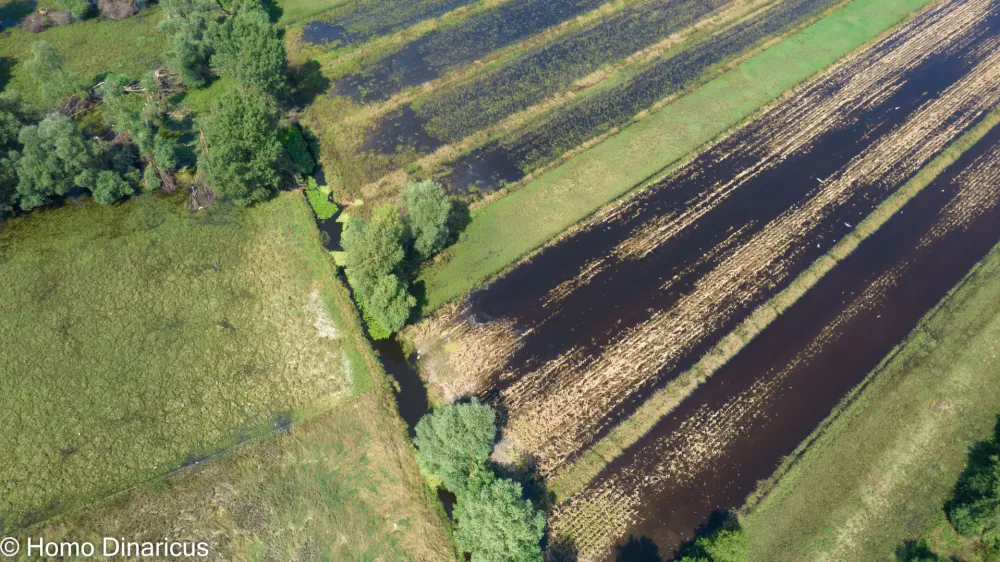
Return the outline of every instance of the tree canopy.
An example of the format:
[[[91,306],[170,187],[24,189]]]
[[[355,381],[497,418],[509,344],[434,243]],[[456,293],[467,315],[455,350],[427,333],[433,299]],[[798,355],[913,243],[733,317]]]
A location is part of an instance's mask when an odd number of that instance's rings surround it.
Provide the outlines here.
[[[212,0],[161,0],[160,5],[169,17],[157,25],[159,30],[169,33],[168,46],[165,55],[171,66],[181,72],[184,82],[191,87],[201,87],[206,83],[210,58],[214,50],[215,39],[219,28],[218,20],[219,12],[217,3]]]
[[[212,61],[222,75],[232,78],[244,86],[257,89],[276,98],[283,98],[287,90],[287,83],[285,75],[286,55],[283,42],[277,30],[264,11],[250,7],[244,7],[223,26],[215,45],[216,51]]]
[[[414,249],[421,259],[428,259],[440,250],[444,245],[449,233],[447,222],[451,206],[451,201],[446,195],[441,185],[431,180],[408,184],[404,189],[407,223],[413,236]]]
[[[24,63],[24,67],[28,74],[36,83],[42,101],[49,105],[53,105],[74,94],[82,91],[78,77],[64,68],[64,59],[54,46],[49,41],[42,40],[31,43],[32,59]]]
[[[738,529],[720,529],[708,535],[697,538],[693,545],[686,550],[680,562],[747,562],[749,558],[749,544],[747,536],[742,530]]]
[[[207,147],[199,159],[200,167],[204,172],[209,186],[219,195],[245,205],[262,201],[270,197],[280,184],[278,169],[284,155],[284,149],[278,138],[278,112],[273,102],[265,94],[240,88],[235,88],[226,92],[213,104],[210,117],[205,124],[204,131]]]
[[[1000,446],[994,441],[989,443],[981,444],[970,455],[970,459],[965,471],[958,480],[952,501],[946,507],[948,516],[957,531],[965,537],[974,538],[979,537],[986,545],[1000,546]]]
[[[446,488],[457,494],[464,493],[470,476],[485,465],[496,438],[496,412],[490,407],[474,399],[469,403],[445,405],[435,409],[420,420],[415,429],[416,435],[414,442],[417,448],[417,461],[426,473],[440,478]]]
[[[37,125],[28,125],[21,129],[18,139],[23,148],[22,153],[14,165],[19,181],[16,189],[18,202],[22,209],[27,210],[50,203],[54,197],[65,195],[76,187],[92,187],[94,156],[94,147],[81,136],[74,122],[63,114],[55,113],[48,116]]]
[[[16,198],[16,188],[18,180],[15,168],[15,162],[20,156],[22,146],[18,139],[21,128],[35,120],[32,107],[23,100],[18,92],[12,90],[0,93],[0,210],[8,210],[12,208]]]
[[[470,490],[466,494],[459,496],[454,515],[458,525],[454,538],[460,549],[471,554],[471,562],[542,562],[540,543],[545,527],[545,517],[533,507],[529,501],[522,499],[521,485],[508,479],[500,479]]]

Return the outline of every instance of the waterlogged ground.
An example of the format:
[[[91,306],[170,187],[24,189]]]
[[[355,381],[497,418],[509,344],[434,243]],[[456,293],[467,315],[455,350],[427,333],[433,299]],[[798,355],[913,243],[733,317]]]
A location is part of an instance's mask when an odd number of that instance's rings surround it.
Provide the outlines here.
[[[996,10],[990,2],[947,2],[850,61],[843,63],[790,99],[653,187],[617,207],[609,208],[576,232],[439,317],[421,346],[443,350],[427,362],[431,380],[445,397],[478,392],[507,413],[507,444],[537,460],[543,473],[551,474],[637,406],[648,394],[684,370],[757,307],[777,293],[880,203],[1000,100],[1000,57],[993,53]]]
[[[580,492],[558,508],[551,522],[553,532],[571,534],[587,560],[607,551],[610,543],[634,535],[654,538],[666,555],[691,536],[691,532],[714,513],[739,508],[758,481],[769,477],[784,456],[792,453],[848,392],[869,373],[1000,239],[1000,126],[996,128],[917,195],[733,359]],[[844,559],[833,551],[817,558],[830,561]]]

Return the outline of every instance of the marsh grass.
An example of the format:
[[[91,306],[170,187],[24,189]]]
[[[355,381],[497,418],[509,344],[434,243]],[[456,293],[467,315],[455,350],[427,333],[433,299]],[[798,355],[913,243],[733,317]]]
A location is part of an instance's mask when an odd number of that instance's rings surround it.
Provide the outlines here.
[[[724,337],[693,366],[654,394],[631,416],[620,423],[605,437],[581,454],[579,459],[555,475],[549,482],[550,489],[561,499],[567,498],[582,488],[609,463],[643,436],[697,388],[743,349],[780,315],[792,306],[838,264],[845,259],[867,238],[874,233],[949,166],[1000,122],[1000,110],[995,110],[948,147],[917,174],[876,208],[847,235],[797,277],[783,290],[757,309],[745,320]]]
[[[162,11],[155,5],[141,11],[133,17],[121,20],[103,20],[97,17],[35,33],[16,28],[0,33],[0,61],[9,67],[9,80],[6,84],[0,83],[3,88],[19,90],[27,100],[39,102],[36,83],[23,71],[22,63],[31,58],[30,43],[40,40],[50,41],[66,59],[66,68],[77,74],[86,85],[92,85],[108,73],[124,73],[134,78],[161,65],[161,55],[166,46],[166,34],[156,31],[156,26],[162,18]]]
[[[304,561],[337,560],[368,560],[441,562],[455,559],[439,508],[435,508],[430,492],[411,459],[410,447],[388,395],[373,391],[302,423],[277,436],[247,445],[234,453],[167,478],[159,478],[71,516],[21,533],[53,540],[98,540],[105,536],[154,541],[166,538],[209,541],[210,560],[293,560]]]
[[[351,395],[371,388],[371,380],[358,351],[365,342],[353,333],[353,307],[318,239],[313,216],[300,194],[294,192],[248,211],[219,204],[207,212],[189,214],[178,201],[145,194],[116,207],[101,207],[88,200],[6,221],[0,234],[0,360],[4,374],[0,420],[9,434],[0,447],[0,482],[0,527],[15,529],[83,505],[168,472],[328,408]]]

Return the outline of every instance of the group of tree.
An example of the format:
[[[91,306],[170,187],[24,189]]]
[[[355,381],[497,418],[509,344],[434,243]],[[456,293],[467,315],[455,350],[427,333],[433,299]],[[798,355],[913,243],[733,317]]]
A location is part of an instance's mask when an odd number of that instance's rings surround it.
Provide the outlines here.
[[[374,209],[370,218],[353,218],[343,236],[343,244],[346,254],[346,274],[373,338],[382,339],[403,328],[417,300],[410,294],[409,277],[418,262],[430,258],[443,248],[450,232],[448,221],[453,203],[438,183],[429,180],[404,186],[404,201],[402,209],[392,205],[383,205]]]
[[[34,57],[25,63],[26,70],[36,83],[40,101],[52,110],[46,115],[26,102],[19,93],[10,90],[0,94],[0,209],[27,211],[48,204],[76,190],[88,190],[99,204],[112,204],[144,188],[156,189],[178,163],[178,147],[175,135],[163,128],[157,81],[150,76],[142,85],[132,86],[127,76],[109,75],[93,92],[104,101],[97,108],[116,135],[109,139],[102,139],[90,132],[85,132],[69,114],[69,107],[88,107],[90,95],[75,75],[65,69],[63,58],[51,44],[45,41],[37,41],[30,46]],[[127,88],[146,97],[139,102],[143,109],[125,101]],[[74,106],[66,102],[73,99],[88,100]]]
[[[472,562],[539,562],[543,559],[540,543],[545,527],[545,517],[523,495],[522,485],[509,479],[499,478],[488,460],[497,435],[496,415],[493,409],[474,399],[468,403],[447,405],[437,408],[420,420],[416,428],[417,459],[422,471],[430,478],[438,481],[456,496],[457,501],[453,515],[456,527],[455,542],[462,551],[470,554]]]

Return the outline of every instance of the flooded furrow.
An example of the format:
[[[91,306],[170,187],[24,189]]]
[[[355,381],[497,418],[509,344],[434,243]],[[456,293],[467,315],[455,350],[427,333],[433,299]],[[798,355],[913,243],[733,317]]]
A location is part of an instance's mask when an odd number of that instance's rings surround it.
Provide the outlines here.
[[[998,3],[988,0],[954,1],[939,5],[862,54],[835,67],[788,100],[659,183],[622,204],[603,211],[586,226],[519,267],[463,304],[448,309],[421,328],[416,340],[422,350],[447,347],[450,351],[427,352],[423,368],[444,398],[478,392],[506,413],[505,449],[535,458],[542,474],[550,474],[633,411],[645,397],[684,370],[756,308],[775,295],[933,157],[1000,101],[1000,53],[995,52]]]
[[[323,19],[308,23],[303,29],[303,41],[313,44],[339,46],[366,41],[371,38],[397,31],[426,19],[435,18],[462,6],[471,3],[475,0],[412,0],[402,1],[369,0],[358,2],[350,2],[321,16]]]
[[[584,488],[556,509],[550,522],[553,535],[572,535],[582,560],[614,560],[611,547],[633,537],[652,537],[666,558],[716,513],[740,507],[757,482],[770,476],[784,456],[791,454],[831,412],[838,402],[870,372],[966,274],[1000,239],[1000,127],[996,127],[915,197],[737,355]]]
[[[674,33],[694,24],[714,11],[730,3],[750,0],[649,0],[626,8],[610,16],[512,59],[495,69],[433,96],[420,99],[412,104],[412,123],[405,124],[407,128],[419,128],[442,144],[460,141],[469,135],[500,122],[504,118],[541,102],[553,94],[570,88],[576,81],[605,66],[622,60]],[[391,134],[392,128],[380,121],[366,137],[366,148],[391,153],[399,143]],[[416,146],[421,153],[430,154],[436,146]],[[397,113],[384,118],[392,122],[400,119]]]
[[[615,128],[626,126],[637,114],[664,99],[680,92],[714,66],[740,55],[767,38],[781,33],[836,4],[838,0],[787,0],[771,6],[757,14],[650,65],[623,83],[583,97],[557,109],[522,130],[501,138],[458,159],[452,166],[453,170],[443,180],[454,192],[466,192],[473,188],[489,191],[502,187],[502,182],[516,181],[578,146]]]
[[[493,9],[471,16],[459,25],[431,32],[359,73],[346,76],[335,83],[332,93],[351,98],[355,103],[383,101],[405,88],[419,85],[437,78],[449,70],[473,63],[478,59],[498,49],[512,45],[534,34],[602,5],[606,0],[512,0]]]

